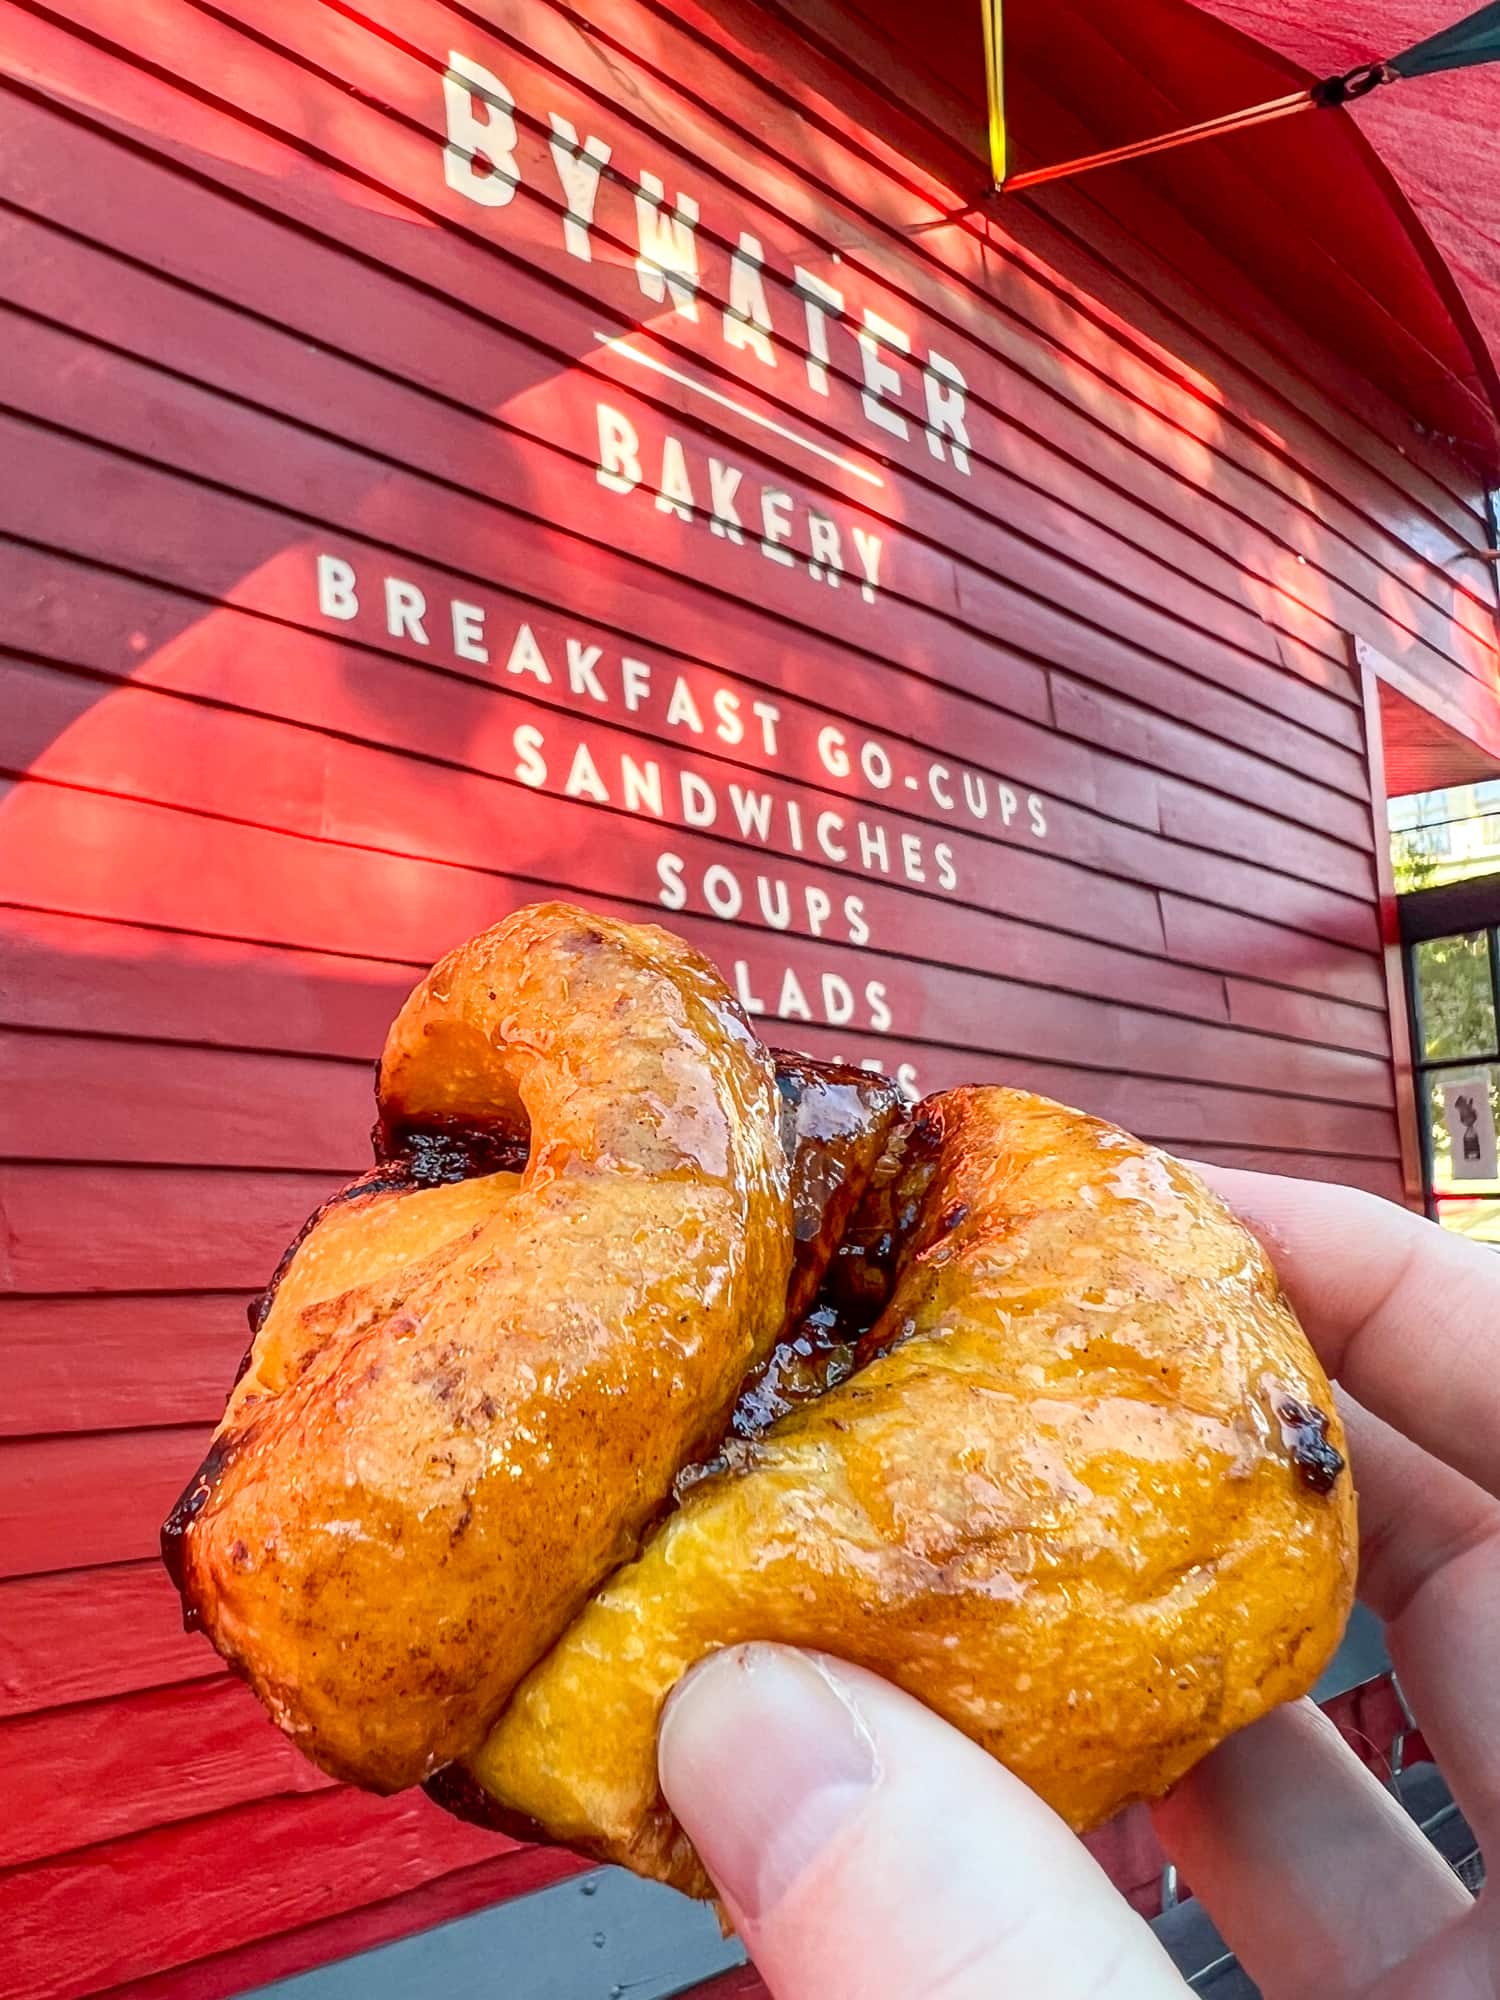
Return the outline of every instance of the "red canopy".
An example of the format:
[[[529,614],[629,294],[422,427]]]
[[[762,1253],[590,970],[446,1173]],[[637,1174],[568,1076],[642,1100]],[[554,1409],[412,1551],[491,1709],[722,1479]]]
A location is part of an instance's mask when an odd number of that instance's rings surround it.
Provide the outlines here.
[[[1500,361],[1500,67],[1454,71],[1382,88],[1350,111],[1409,202],[1443,259],[1493,362]],[[1324,0],[1196,0],[1204,11],[1282,56],[1314,78],[1341,72],[1369,59],[1389,57],[1451,22],[1466,9],[1454,0],[1358,0],[1358,4],[1329,7]]]

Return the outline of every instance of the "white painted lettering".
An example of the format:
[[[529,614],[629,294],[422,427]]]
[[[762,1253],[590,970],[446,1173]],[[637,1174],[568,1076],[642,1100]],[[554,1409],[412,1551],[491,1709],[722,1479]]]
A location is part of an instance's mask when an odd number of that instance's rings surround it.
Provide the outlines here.
[[[624,657],[621,661],[621,677],[623,697],[627,710],[633,713],[637,711],[650,693],[652,670],[649,664],[630,657]]]
[[[633,426],[623,414],[602,402],[596,408],[599,444],[598,482],[609,490],[621,494],[629,494],[642,480],[639,437]]]
[[[655,504],[659,511],[672,514],[684,522],[691,522],[694,514],[695,501],[682,442],[669,432],[664,439],[660,485]]]
[[[780,879],[770,880],[763,876],[757,876],[758,900],[762,916],[769,927],[779,930],[790,929],[791,917],[790,896],[785,881]]]
[[[669,293],[674,309],[689,320],[698,320],[697,291],[699,275],[695,230],[700,213],[695,198],[679,191],[671,216],[664,212],[665,187],[659,177],[647,171],[641,172],[635,202],[638,249],[636,268],[641,293],[656,303],[665,303]]]
[[[777,1009],[777,1016],[782,1019],[798,1019],[808,1022],[812,1021],[812,1012],[801,984],[793,970],[789,966],[784,971]]]
[[[706,870],[703,879],[703,892],[713,914],[724,920],[731,921],[738,917],[743,906],[743,895],[737,879],[731,870],[722,864],[714,864]]]
[[[517,727],[513,733],[512,743],[518,759],[514,775],[519,781],[534,788],[542,787],[547,781],[548,767],[540,752],[545,740],[543,731],[534,725],[526,724]]]
[[[679,912],[686,906],[688,899],[684,881],[685,861],[674,853],[663,851],[657,858],[657,870],[659,885],[658,900],[668,911]]]
[[[866,602],[873,602],[879,585],[879,571],[883,545],[881,537],[855,524],[851,530],[864,577],[860,592]]]
[[[353,620],[360,610],[356,586],[356,573],[352,565],[340,558],[320,553],[317,559],[318,606],[321,615],[343,621]]]
[[[890,868],[886,832],[883,826],[873,826],[861,819],[857,827],[860,849],[861,865],[868,871],[878,866],[881,871],[888,873]]]
[[[810,551],[809,574],[813,580],[837,587],[844,567],[839,529],[833,519],[809,509],[808,530]]]
[[[568,683],[571,694],[586,694],[595,701],[602,704],[607,702],[606,692],[595,671],[596,665],[602,655],[602,648],[596,645],[587,647],[570,637],[566,642]]]
[[[742,522],[735,506],[735,496],[743,480],[743,470],[709,457],[710,505],[710,531],[737,544],[743,544]]]
[[[882,344],[908,356],[911,350],[910,337],[881,316],[868,309],[864,313],[864,326],[856,330],[861,353],[864,387],[861,394],[861,405],[867,419],[903,441],[909,436],[905,416],[889,407],[886,398],[901,396],[901,376],[881,355]]]
[[[564,796],[571,798],[585,798],[595,803],[609,804],[609,794],[601,778],[587,745],[581,741],[576,748],[564,788]]]
[[[481,664],[488,663],[490,655],[484,642],[485,614],[483,608],[454,598],[450,605],[454,653],[459,658]]]
[[[387,632],[394,638],[406,637],[424,646],[429,643],[423,622],[426,606],[425,594],[416,586],[399,578],[386,577],[384,588]]]
[[[927,417],[926,437],[932,456],[941,461],[945,454],[944,438],[950,439],[952,462],[956,470],[965,475],[970,473],[970,439],[966,422],[966,381],[957,366],[936,352],[929,352],[923,372]]]
[[[850,774],[851,764],[847,751],[845,734],[835,725],[829,724],[821,728],[816,739],[817,752],[824,769],[833,776],[842,778]]]
[[[763,536],[760,546],[765,556],[786,566],[792,566],[795,561],[794,555],[782,545],[790,538],[792,524],[788,510],[792,503],[792,496],[786,492],[768,487],[762,490],[761,509]]]
[[[717,816],[717,801],[710,787],[693,772],[682,772],[679,778],[683,817],[689,825],[701,828],[712,827]]]
[[[743,960],[736,960],[733,967],[734,983],[738,1000],[744,1012],[751,1016],[765,1015],[766,1010],[765,1002],[754,992],[748,963]]]
[[[592,256],[590,234],[602,170],[610,159],[611,149],[605,142],[591,135],[580,145],[576,129],[568,119],[555,112],[549,113],[551,129],[550,152],[564,199],[563,241],[567,254],[588,262]]]
[[[843,816],[830,810],[819,813],[815,826],[815,832],[818,844],[824,854],[837,865],[847,861],[847,848],[835,837],[844,830],[846,823]]]
[[[459,52],[451,52],[442,83],[446,118],[446,140],[443,150],[444,178],[450,189],[481,205],[500,208],[511,201],[521,180],[515,156],[517,141],[514,99],[496,74]]]
[[[697,735],[704,734],[704,725],[690,686],[685,678],[679,674],[675,681],[666,716],[667,726],[684,726]]]
[[[855,1007],[855,998],[853,990],[844,979],[835,973],[823,972],[820,980],[825,1018],[830,1026],[844,1026],[852,1019]]]
[[[506,672],[513,675],[530,674],[542,685],[552,685],[552,675],[529,624],[524,622],[518,629],[507,664]]]
[[[860,748],[860,763],[863,774],[869,784],[876,789],[888,789],[892,784],[894,775],[892,761],[882,745],[874,739],[865,739]]]
[[[760,723],[763,746],[767,755],[773,757],[777,754],[777,728],[780,718],[780,710],[776,705],[756,699],[752,704],[752,713]]]
[[[640,766],[630,754],[621,754],[622,803],[628,810],[648,812],[657,818],[664,817],[661,767],[654,759]]]
[[[720,688],[713,695],[713,708],[717,719],[714,733],[719,740],[731,746],[738,745],[745,737],[745,726],[740,713],[742,704],[738,693],[730,689]]]
[[[776,366],[776,357],[772,341],[772,324],[764,281],[764,254],[758,239],[742,231],[736,250],[730,260],[727,309],[724,314],[723,329],[726,343],[733,348],[752,351],[767,366]]]
[[[767,844],[770,838],[770,825],[773,801],[771,793],[748,790],[732,782],[728,789],[733,812],[742,838],[754,837]]]
[[[836,319],[842,316],[844,304],[842,293],[799,266],[794,266],[794,284],[804,305],[807,341],[806,371],[809,384],[814,391],[826,397],[829,393],[829,372],[830,352],[827,327],[830,316]]]

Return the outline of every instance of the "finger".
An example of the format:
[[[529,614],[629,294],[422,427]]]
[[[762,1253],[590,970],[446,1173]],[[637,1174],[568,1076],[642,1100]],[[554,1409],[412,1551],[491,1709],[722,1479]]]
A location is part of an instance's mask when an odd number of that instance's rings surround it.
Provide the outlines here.
[[[1335,1728],[1308,1702],[1279,1709],[1219,1747],[1153,1811],[1162,1842],[1254,1981],[1269,1994],[1339,1996],[1356,1994],[1445,1929],[1472,1906],[1467,1892],[1399,1805],[1341,1741]]]
[[[1343,1396],[1340,1400],[1358,1480],[1362,1551],[1360,1593],[1385,1622],[1387,1645],[1414,1712],[1469,1821],[1484,1841],[1500,1833],[1500,1688],[1493,1669],[1500,1652],[1500,1503]]]
[[[1043,1994],[1054,2000],[1183,2000],[1183,1986],[1146,1924],[1130,1910],[1061,1821],[1010,1774],[916,1701],[856,1667],[779,1647],[755,1644],[718,1653],[688,1675],[668,1705],[658,1748],[662,1788],[716,1882],[759,1971],[778,2000],[992,2000],[999,1995]]]
[[[1191,1163],[1261,1239],[1324,1365],[1364,1406],[1493,1493],[1500,1489],[1500,1268],[1491,1252],[1392,1204],[1358,1190]]]

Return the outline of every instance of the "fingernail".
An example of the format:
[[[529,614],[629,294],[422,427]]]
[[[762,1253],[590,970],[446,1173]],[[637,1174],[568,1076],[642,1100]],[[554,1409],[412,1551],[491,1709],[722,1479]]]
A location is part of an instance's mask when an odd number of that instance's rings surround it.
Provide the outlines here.
[[[727,1648],[696,1667],[675,1690],[664,1713],[657,1750],[663,1791],[735,1915],[753,1922],[775,1906],[858,1812],[879,1774],[877,1751],[852,1694],[832,1663],[788,1649],[760,1644]]]

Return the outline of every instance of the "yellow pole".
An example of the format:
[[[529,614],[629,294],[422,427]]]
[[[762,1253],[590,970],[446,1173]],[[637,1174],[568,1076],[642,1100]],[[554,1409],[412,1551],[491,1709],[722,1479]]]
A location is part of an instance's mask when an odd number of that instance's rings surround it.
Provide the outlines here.
[[[981,0],[988,108],[988,131],[991,170],[994,188],[998,190],[1004,187],[1007,171],[1007,138],[1005,116],[1003,79],[1002,0]]]

